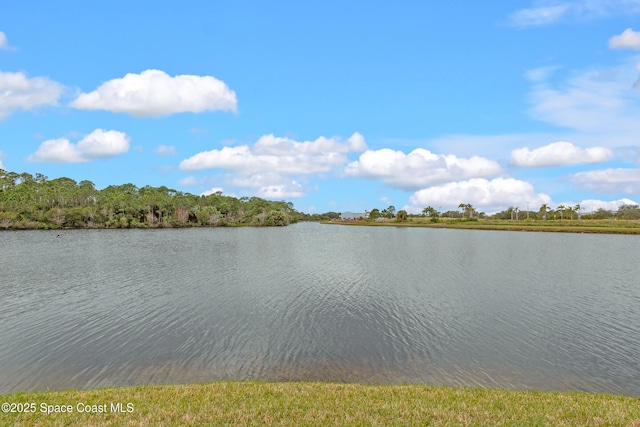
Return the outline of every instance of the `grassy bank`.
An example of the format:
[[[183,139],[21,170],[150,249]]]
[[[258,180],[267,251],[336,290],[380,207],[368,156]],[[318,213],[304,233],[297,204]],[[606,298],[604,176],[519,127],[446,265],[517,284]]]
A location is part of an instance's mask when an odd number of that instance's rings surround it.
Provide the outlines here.
[[[489,230],[515,231],[548,232],[593,233],[618,234],[640,234],[640,221],[626,220],[566,220],[562,221],[558,220],[541,221],[527,220],[516,221],[504,220],[483,220],[471,221],[467,220],[443,219],[438,222],[434,223],[425,218],[411,218],[401,222],[394,220],[384,220],[326,221],[325,224],[333,224],[357,226],[384,226],[407,227],[443,228],[464,229]]]
[[[219,382],[210,384],[147,386],[81,391],[23,393],[0,396],[0,401],[18,404],[34,404],[35,413],[0,413],[0,425],[31,426],[57,426],[76,425],[95,426],[272,425],[493,425],[521,426],[525,425],[640,426],[640,402],[638,398],[573,392],[566,393],[522,392],[482,389],[439,387],[415,385],[391,386],[376,386],[349,384],[306,383]],[[47,415],[46,410],[54,411],[63,409],[71,412],[54,412]],[[113,412],[119,408],[124,412]]]

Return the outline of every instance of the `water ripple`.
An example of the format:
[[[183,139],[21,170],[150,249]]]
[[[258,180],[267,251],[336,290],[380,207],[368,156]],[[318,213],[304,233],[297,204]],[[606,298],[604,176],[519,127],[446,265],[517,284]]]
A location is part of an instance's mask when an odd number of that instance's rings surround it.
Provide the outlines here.
[[[425,383],[524,389],[581,390],[640,395],[640,325],[637,308],[640,304],[640,289],[635,285],[640,269],[635,259],[637,239],[626,236],[562,236],[546,233],[497,233],[448,230],[342,227],[302,224],[282,229],[107,230],[67,231],[62,240],[47,232],[0,233],[0,287],[2,302],[0,313],[0,392],[233,379],[353,381],[372,383]]]

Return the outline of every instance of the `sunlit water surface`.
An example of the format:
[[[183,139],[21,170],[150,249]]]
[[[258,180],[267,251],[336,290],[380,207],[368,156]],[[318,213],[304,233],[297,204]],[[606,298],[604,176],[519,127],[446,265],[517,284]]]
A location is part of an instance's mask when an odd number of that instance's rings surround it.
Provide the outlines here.
[[[383,384],[420,383],[544,390],[583,390],[640,396],[640,238],[633,236],[505,232],[379,227],[348,227],[304,223],[282,228],[226,228],[210,229],[25,231],[0,233],[0,393],[27,390],[86,388],[139,384],[200,382],[228,379],[342,381]]]

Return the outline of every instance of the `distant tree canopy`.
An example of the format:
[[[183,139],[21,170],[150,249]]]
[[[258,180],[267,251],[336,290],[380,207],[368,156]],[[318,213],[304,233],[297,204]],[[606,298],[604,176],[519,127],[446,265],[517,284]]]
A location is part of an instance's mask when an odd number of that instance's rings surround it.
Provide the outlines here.
[[[249,225],[260,226],[281,226],[298,221],[302,215],[294,209],[292,203],[283,201],[271,201],[255,197],[237,198],[223,195],[219,192],[206,196],[199,196],[174,190],[164,186],[156,187],[146,186],[139,188],[132,184],[112,185],[99,191],[91,181],[84,180],[78,183],[72,179],[64,177],[50,180],[42,174],[33,175],[26,173],[19,174],[0,169],[0,228],[110,228],[155,227],[218,226]]]
[[[619,207],[617,212],[617,216],[622,219],[640,219],[640,205],[623,205]]]
[[[335,212],[329,211],[331,212],[320,213],[308,214],[300,212],[299,215],[299,221],[327,221],[334,220],[340,218],[341,213]]]
[[[556,210],[551,209],[547,204],[543,204],[538,211],[518,211],[518,208],[510,207],[506,210],[494,214],[491,218],[500,219],[523,219],[527,218],[534,219],[546,219],[546,218],[563,220],[584,219],[612,219],[635,220],[640,219],[640,205],[622,205],[615,211],[599,208],[594,211],[589,211],[585,212],[585,208],[579,205],[571,206],[558,205]]]

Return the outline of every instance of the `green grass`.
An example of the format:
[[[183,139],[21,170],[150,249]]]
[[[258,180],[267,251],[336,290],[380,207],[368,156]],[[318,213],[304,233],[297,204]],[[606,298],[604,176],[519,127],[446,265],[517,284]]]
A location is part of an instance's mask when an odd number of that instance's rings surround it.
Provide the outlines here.
[[[36,403],[36,413],[0,413],[0,426],[125,426],[278,425],[282,426],[327,425],[383,426],[392,425],[479,426],[640,426],[640,399],[631,397],[573,392],[531,392],[415,385],[400,385],[378,386],[351,384],[310,383],[219,382],[207,384],[144,386],[95,390],[22,393],[0,396],[0,402]],[[39,411],[43,403],[47,405],[71,405],[73,412],[47,414]],[[78,413],[77,404],[106,406],[107,413]],[[128,402],[133,411],[128,413],[110,413],[110,403],[121,402],[126,410]]]
[[[640,234],[640,221],[626,220],[550,220],[546,221],[540,220],[521,220],[517,221],[488,219],[475,221],[448,219],[443,219],[436,223],[431,222],[425,218],[411,218],[401,223],[394,220],[373,221],[369,220],[347,221],[326,221],[325,224],[334,224],[358,226],[386,226],[466,229],[487,230],[518,231],[551,232],[594,233],[619,234]]]

